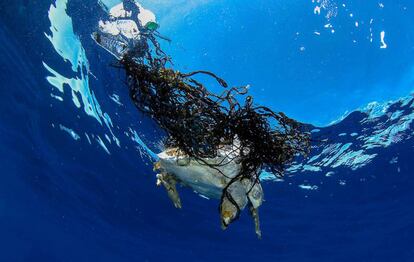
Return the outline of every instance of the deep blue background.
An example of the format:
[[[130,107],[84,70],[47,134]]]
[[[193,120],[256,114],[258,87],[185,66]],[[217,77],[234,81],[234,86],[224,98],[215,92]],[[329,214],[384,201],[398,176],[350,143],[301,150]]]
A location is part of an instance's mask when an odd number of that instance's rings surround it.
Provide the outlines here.
[[[75,142],[69,135],[52,126],[62,124],[76,130],[100,133],[103,127],[73,106],[67,92],[62,103],[50,97],[50,85],[45,79],[46,71],[40,62],[47,60],[63,72],[69,69],[56,54],[44,35],[50,25],[46,15],[52,1],[16,1],[0,4],[0,146],[0,261],[231,261],[235,260],[294,261],[414,261],[414,228],[412,160],[414,142],[410,139],[378,151],[379,155],[370,165],[355,171],[343,168],[336,169],[337,177],[333,179],[319,174],[301,173],[281,183],[271,182],[264,183],[266,201],[261,209],[263,238],[260,242],[254,235],[252,220],[245,214],[225,232],[220,229],[217,208],[219,202],[203,200],[187,189],[182,190],[183,210],[174,209],[164,191],[155,187],[155,179],[148,159],[139,156],[132,141],[122,140],[122,148],[110,147],[111,155],[106,154],[95,142],[91,146],[85,138]],[[108,66],[112,58],[95,47],[88,36],[101,12],[99,5],[78,0],[70,2],[68,11],[73,17],[76,30],[80,35],[96,79],[91,77],[91,85],[101,105],[121,128],[115,132],[120,136],[124,126],[134,126],[150,141],[158,141],[160,134],[152,131],[157,128],[151,121],[138,114],[128,99],[122,73]],[[262,70],[244,72],[226,71],[233,62],[226,61],[213,68],[232,80],[244,82],[238,77],[253,78],[260,87]],[[352,114],[348,120],[327,130],[324,135],[328,137],[358,123],[359,118]],[[390,58],[386,62],[398,64],[406,70],[412,53]],[[316,191],[304,191],[296,186],[305,180],[322,186]],[[197,57],[186,60],[176,51],[180,65],[187,60],[189,68],[198,68]],[[191,33],[188,39],[181,39],[188,52],[194,52],[200,47],[193,45]],[[124,107],[117,107],[107,97],[115,92],[120,95]],[[272,93],[268,99],[258,93],[259,100],[278,105],[280,99]],[[388,162],[395,153],[399,155],[400,173]],[[318,89],[304,78],[309,89],[322,98],[326,94]],[[393,71],[382,70],[390,77],[402,80],[394,72],[402,72],[394,67]],[[335,76],[341,68],[328,65],[327,70]],[[258,27],[257,31],[266,35],[268,26]],[[265,59],[264,50],[258,49],[253,51]],[[280,38],[281,44],[289,45],[290,39]],[[339,185],[337,179],[347,180],[346,186]],[[215,56],[207,55],[215,66]],[[388,88],[396,88],[390,79]],[[256,59],[254,54],[245,52],[252,59]],[[401,44],[412,45],[401,38]],[[369,58],[363,63],[375,63]],[[224,40],[218,37],[216,44]],[[267,54],[274,54],[265,48]],[[295,64],[295,70],[302,67]],[[366,79],[362,73],[359,79]]]

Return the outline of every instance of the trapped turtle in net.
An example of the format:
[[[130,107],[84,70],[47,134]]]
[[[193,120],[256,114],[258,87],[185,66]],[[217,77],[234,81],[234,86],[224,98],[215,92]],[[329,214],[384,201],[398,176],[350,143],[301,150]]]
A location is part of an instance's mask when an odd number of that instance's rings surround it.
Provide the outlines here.
[[[248,95],[248,87],[229,87],[225,81],[209,71],[199,71],[183,73],[173,69],[170,57],[165,54],[158,43],[158,39],[166,39],[159,34],[155,16],[136,2],[129,0],[109,9],[109,20],[100,22],[98,31],[92,35],[94,40],[118,59],[117,66],[125,70],[130,97],[137,109],[152,118],[167,134],[164,144],[165,150],[158,155],[159,159],[154,165],[154,170],[158,171],[157,184],[165,188],[175,207],[182,208],[176,185],[180,184],[191,188],[204,197],[221,199],[219,209],[223,229],[239,217],[241,211],[248,206],[255,223],[256,234],[261,238],[258,210],[263,200],[263,192],[260,182],[261,171],[265,169],[276,176],[282,176],[286,165],[299,155],[306,155],[309,150],[309,133],[305,132],[303,125],[279,112],[275,112],[264,106],[255,105],[252,97]],[[205,74],[214,78],[224,88],[221,94],[213,94],[200,82],[193,77],[197,74]]]

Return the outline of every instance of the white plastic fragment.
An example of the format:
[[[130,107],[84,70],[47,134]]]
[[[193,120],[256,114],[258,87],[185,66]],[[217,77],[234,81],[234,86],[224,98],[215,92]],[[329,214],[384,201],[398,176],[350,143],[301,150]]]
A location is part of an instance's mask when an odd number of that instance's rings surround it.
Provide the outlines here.
[[[382,31],[380,34],[381,39],[380,42],[381,40],[381,44],[380,48],[382,49],[386,49],[387,48],[387,44],[385,42],[385,31]]]

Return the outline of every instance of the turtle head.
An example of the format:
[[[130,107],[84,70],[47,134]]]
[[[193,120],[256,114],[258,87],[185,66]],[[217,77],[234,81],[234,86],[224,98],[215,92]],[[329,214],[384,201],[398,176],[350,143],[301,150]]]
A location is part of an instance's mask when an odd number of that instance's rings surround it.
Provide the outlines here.
[[[233,213],[230,211],[226,211],[222,212],[221,216],[222,222],[222,226],[223,230],[227,228],[229,224],[233,221],[235,217]]]
[[[233,203],[226,197],[224,197],[220,206],[221,223],[222,225],[223,230],[227,228],[232,222],[238,218],[240,212],[240,208]]]

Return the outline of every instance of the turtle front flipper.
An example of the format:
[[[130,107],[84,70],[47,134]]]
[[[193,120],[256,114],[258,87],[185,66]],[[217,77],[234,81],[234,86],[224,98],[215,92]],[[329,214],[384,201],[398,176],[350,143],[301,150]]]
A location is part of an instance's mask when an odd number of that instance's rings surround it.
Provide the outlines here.
[[[250,207],[250,213],[254,221],[255,225],[255,231],[258,238],[261,239],[262,236],[260,226],[259,213],[258,208],[256,208],[252,205],[250,203],[249,209]]]
[[[161,163],[159,160],[157,163],[156,161],[153,165],[153,171],[159,171],[161,168]]]
[[[182,208],[182,206],[180,198],[176,188],[176,184],[177,182],[175,178],[171,175],[166,173],[161,173],[163,174],[157,174],[157,186],[159,186],[162,184],[165,188],[167,192],[169,197],[172,201],[175,207],[178,208]]]

